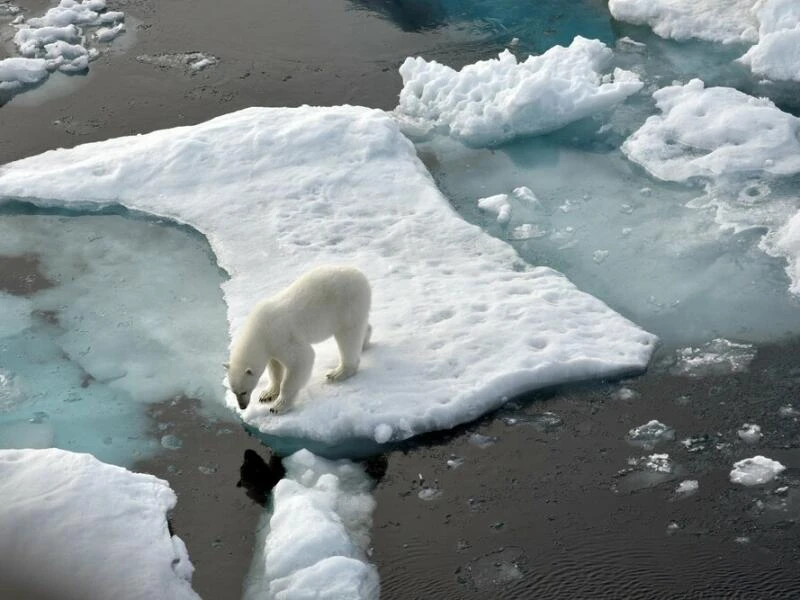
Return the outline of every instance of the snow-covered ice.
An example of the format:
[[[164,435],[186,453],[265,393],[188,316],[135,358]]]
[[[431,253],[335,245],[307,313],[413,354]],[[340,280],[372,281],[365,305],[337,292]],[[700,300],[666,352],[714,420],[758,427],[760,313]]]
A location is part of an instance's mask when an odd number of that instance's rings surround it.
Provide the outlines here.
[[[504,224],[509,221],[511,212],[511,207],[509,203],[509,199],[507,194],[498,194],[491,196],[482,198],[478,200],[478,206],[482,209],[497,215],[497,223]]]
[[[751,486],[762,485],[771,481],[778,475],[785,470],[785,466],[779,462],[760,455],[739,461],[734,464],[729,476],[731,482],[747,486]]]
[[[279,417],[270,416],[266,406],[253,402],[241,417],[268,436],[299,438],[331,444],[354,438],[400,440],[425,431],[452,427],[498,407],[509,395],[559,382],[614,375],[644,368],[657,340],[550,269],[525,267],[511,248],[455,216],[394,120],[382,111],[355,107],[303,108],[253,108],[223,116],[203,124],[53,151],[0,168],[0,196],[26,198],[38,204],[83,208],[116,203],[192,225],[207,236],[230,280],[223,284],[231,330],[234,334],[256,300],[280,289],[316,263],[345,262],[359,266],[373,282],[373,346],[365,353],[358,376],[337,385],[326,384],[322,373],[337,361],[334,343],[318,345],[315,370],[295,409]]]
[[[638,25],[647,25],[661,37],[682,40],[693,38],[722,43],[753,42],[758,39],[756,16],[750,12],[756,0],[609,0],[609,10],[615,19]]]
[[[322,600],[377,600],[379,593],[378,570],[369,563],[367,554],[375,502],[371,495],[372,482],[360,467],[347,460],[331,461],[320,458],[305,450],[301,450],[283,460],[287,475],[273,489],[272,508],[256,542],[257,550],[245,585],[244,600],[316,598]]]
[[[629,159],[639,164],[657,178],[672,181],[685,181],[693,177],[715,177],[726,174],[762,172],[778,175],[790,175],[800,172],[800,119],[777,108],[769,99],[753,97],[732,88],[720,87],[706,88],[701,80],[695,79],[686,84],[667,86],[652,93],[661,114],[649,117],[643,126],[626,140],[621,148]]]
[[[168,532],[167,513],[176,505],[176,496],[166,482],[151,475],[130,472],[123,468],[102,463],[90,455],[47,448],[43,450],[0,450],[0,496],[3,504],[0,518],[0,580],[36,597],[82,598],[86,600],[156,598],[199,599],[191,586],[193,568],[183,541]]]
[[[577,36],[569,47],[555,46],[539,56],[530,56],[520,63],[511,52],[505,50],[495,59],[476,62],[457,71],[448,66],[419,57],[407,59],[400,68],[403,84],[396,113],[416,132],[428,130],[444,131],[468,144],[476,146],[497,145],[517,137],[545,133],[611,107],[641,89],[643,84],[634,73],[617,68],[610,73],[603,73],[611,59],[612,51],[602,42]]]

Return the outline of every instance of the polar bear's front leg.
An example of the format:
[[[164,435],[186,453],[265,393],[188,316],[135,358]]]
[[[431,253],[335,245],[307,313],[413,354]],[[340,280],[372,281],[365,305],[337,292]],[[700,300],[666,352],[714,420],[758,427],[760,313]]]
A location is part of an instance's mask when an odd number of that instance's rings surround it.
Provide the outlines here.
[[[284,360],[284,376],[277,399],[270,409],[271,414],[282,412],[292,404],[300,390],[305,386],[309,379],[313,368],[315,354],[311,345],[298,345],[293,351],[291,355]]]
[[[270,380],[270,387],[262,392],[259,397],[260,402],[264,403],[274,401],[279,395],[284,373],[283,365],[278,361],[274,359],[270,359],[267,365],[267,369]]]

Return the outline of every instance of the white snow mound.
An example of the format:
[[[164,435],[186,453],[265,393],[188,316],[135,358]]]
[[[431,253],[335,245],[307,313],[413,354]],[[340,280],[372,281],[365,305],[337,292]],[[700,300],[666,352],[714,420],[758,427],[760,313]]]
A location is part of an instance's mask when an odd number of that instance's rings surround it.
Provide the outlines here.
[[[338,363],[338,353],[332,340],[318,346],[313,376],[291,412],[271,417],[266,406],[254,400],[241,417],[267,434],[336,443],[353,438],[372,438],[384,443],[469,421],[500,405],[508,395],[570,380],[609,376],[646,367],[657,340],[551,269],[523,267],[513,248],[456,217],[393,119],[382,111],[356,107],[250,108],[197,125],[49,152],[0,167],[0,196],[28,198],[37,203],[82,208],[118,202],[131,208],[188,223],[207,236],[230,280],[223,284],[232,335],[259,298],[276,293],[309,268],[322,263],[350,263],[364,270],[373,285],[373,344],[363,356],[359,373],[343,383],[327,384],[323,373]],[[227,395],[228,406],[238,411],[232,394]],[[265,375],[255,393],[268,385]]]
[[[144,598],[199,599],[190,584],[193,569],[183,541],[169,534],[166,515],[176,504],[176,496],[166,482],[151,475],[131,472],[123,468],[103,463],[88,454],[79,454],[56,449],[29,450],[0,450],[0,497],[3,505],[0,517],[0,584],[11,585],[33,597],[97,600],[112,598],[123,600]]]
[[[653,115],[623,143],[622,149],[629,159],[639,164],[656,177],[663,180],[684,181],[692,177],[714,177],[731,173],[766,172],[775,175],[788,175],[800,172],[800,119],[778,109],[769,99],[752,97],[732,88],[722,87],[706,88],[701,80],[695,79],[684,85],[673,85],[658,90],[652,95],[662,115]]]
[[[612,50],[598,40],[591,40],[577,36],[569,47],[555,46],[539,56],[530,56],[521,63],[508,49],[501,52],[497,59],[475,62],[458,71],[434,61],[429,62],[420,57],[406,59],[399,69],[404,83],[396,113],[416,128],[442,130],[470,145],[477,146],[497,145],[516,137],[546,133],[560,128],[572,122],[609,108],[641,89],[643,84],[634,73],[616,68],[612,74],[601,74],[612,56]]]

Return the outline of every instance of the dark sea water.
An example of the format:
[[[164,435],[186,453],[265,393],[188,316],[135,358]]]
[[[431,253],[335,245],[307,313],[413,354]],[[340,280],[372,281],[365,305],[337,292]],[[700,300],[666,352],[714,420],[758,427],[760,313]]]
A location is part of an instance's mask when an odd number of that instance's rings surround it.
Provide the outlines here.
[[[428,435],[384,452],[374,462],[376,509],[371,558],[379,568],[384,599],[529,598],[800,598],[800,417],[785,407],[800,409],[800,346],[792,333],[755,339],[755,357],[744,371],[686,375],[675,369],[675,344],[662,348],[646,375],[623,382],[593,382],[534,393],[515,400],[504,409],[453,431]],[[654,48],[649,61],[676,78],[704,72],[711,81],[758,92],[759,87],[728,66],[736,49],[661,41],[642,29],[613,22],[603,0],[529,2],[345,0],[323,3],[305,0],[280,5],[247,0],[224,6],[209,0],[165,2],[131,0],[120,7],[132,18],[125,51],[109,52],[93,64],[87,76],[49,83],[0,107],[0,163],[62,146],[197,122],[250,105],[357,104],[393,109],[402,83],[396,69],[407,55],[421,55],[456,67],[491,57],[517,37],[516,54],[538,53],[580,35],[613,44],[622,35],[636,35]],[[163,445],[134,467],[167,479],[180,496],[171,524],[185,542],[195,566],[194,587],[204,599],[237,598],[252,555],[255,527],[281,468],[268,449],[235,424],[204,417],[198,400],[180,396],[164,399],[137,416],[137,427],[152,444],[170,434],[182,443]],[[727,476],[734,461],[761,453],[782,462],[788,469],[778,481],[756,489],[731,485]],[[135,59],[139,55],[198,49],[220,57],[218,66],[198,74],[158,68]],[[655,418],[675,429],[674,437],[646,451],[625,441],[627,431]],[[0,257],[0,281],[31,281],[39,256]],[[674,464],[669,472],[654,474],[637,469],[630,461],[652,453],[668,453]],[[736,435],[743,422],[761,424],[764,440],[750,447]],[[467,219],[466,192],[444,189]],[[684,497],[674,492],[679,482],[698,480],[698,492]],[[779,89],[776,102],[796,111],[796,96]],[[440,162],[428,165],[443,185],[453,177]],[[526,161],[526,149],[513,144],[504,151]],[[670,321],[656,319],[657,333],[668,338]],[[525,258],[534,263],[550,259],[534,248]],[[618,308],[636,321],[635,309]],[[595,282],[594,292],[602,298],[603,284]]]

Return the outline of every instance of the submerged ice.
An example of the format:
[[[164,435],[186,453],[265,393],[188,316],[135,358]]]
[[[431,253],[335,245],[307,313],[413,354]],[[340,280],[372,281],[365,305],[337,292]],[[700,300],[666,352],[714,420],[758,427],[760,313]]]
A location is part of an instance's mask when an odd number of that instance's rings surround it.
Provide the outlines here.
[[[203,400],[211,416],[223,393],[216,367],[225,356],[226,337],[223,304],[219,287],[221,276],[203,240],[188,231],[151,220],[113,215],[72,216],[5,212],[0,215],[0,349],[0,447],[57,447],[88,452],[106,461],[126,465],[158,448],[158,441],[147,434],[146,405],[184,395]]]

